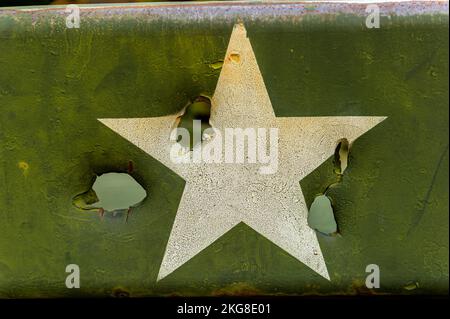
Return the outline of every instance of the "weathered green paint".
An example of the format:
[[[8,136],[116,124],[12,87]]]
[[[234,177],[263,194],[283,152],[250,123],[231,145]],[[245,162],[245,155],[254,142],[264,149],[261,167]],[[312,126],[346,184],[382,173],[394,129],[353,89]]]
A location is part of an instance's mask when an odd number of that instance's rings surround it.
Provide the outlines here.
[[[365,17],[349,13],[316,14],[310,7],[305,13],[280,17],[242,15],[274,108],[277,116],[361,115],[388,116],[387,120],[357,140],[351,148],[349,164],[341,181],[326,192],[332,198],[341,237],[318,236],[331,278],[328,282],[242,223],[163,280],[156,283],[157,274],[184,185],[183,180],[152,158],[98,122],[96,118],[161,116],[177,112],[190,100],[203,93],[212,94],[220,71],[210,66],[223,58],[235,18],[186,20],[177,15],[132,13],[92,14],[84,18],[80,29],[66,29],[62,12],[0,12],[0,297],[96,296],[126,294],[132,296],[155,295],[278,294],[339,294],[370,293],[364,286],[366,264],[376,263],[381,267],[381,288],[375,293],[446,293],[448,289],[448,132],[448,14],[381,17],[381,29],[365,29]],[[134,212],[128,223],[113,223],[72,206],[72,197],[90,188],[92,175],[112,171],[126,172],[130,159],[134,164],[132,175],[147,191],[148,197]],[[301,183],[308,204],[337,179],[331,158]],[[72,262],[81,267],[81,290],[65,289],[65,266]],[[404,289],[412,282],[419,283],[416,289]]]

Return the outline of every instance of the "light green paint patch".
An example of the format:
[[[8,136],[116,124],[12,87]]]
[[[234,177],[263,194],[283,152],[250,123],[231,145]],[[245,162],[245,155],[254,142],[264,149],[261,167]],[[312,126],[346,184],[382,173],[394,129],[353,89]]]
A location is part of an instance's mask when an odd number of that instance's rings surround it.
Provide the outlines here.
[[[337,225],[334,216],[333,210],[330,199],[325,195],[318,195],[314,200],[310,208],[308,216],[308,223],[310,227],[324,234],[329,235],[335,234],[337,231]]]
[[[124,173],[106,173],[96,177],[95,181],[91,189],[84,193],[78,195],[73,198],[73,205],[82,210],[92,211],[103,210],[107,212],[116,212],[129,209],[135,207],[141,203],[148,196],[145,190],[131,175]]]
[[[144,188],[132,177],[128,174],[122,173],[106,173],[96,178],[96,179],[92,188],[99,200],[95,206],[110,212],[120,210],[125,210],[135,206],[142,202],[146,198],[147,194]]]

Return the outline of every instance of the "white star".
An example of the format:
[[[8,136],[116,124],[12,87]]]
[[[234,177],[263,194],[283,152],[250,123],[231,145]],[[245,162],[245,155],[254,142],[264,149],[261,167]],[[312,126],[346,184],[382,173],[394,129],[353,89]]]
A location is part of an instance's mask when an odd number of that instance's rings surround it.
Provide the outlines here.
[[[329,274],[315,232],[307,224],[307,207],[298,182],[333,155],[339,139],[346,138],[350,143],[382,121],[386,117],[292,117],[288,118],[276,117],[252,48],[243,24],[236,24],[232,33],[217,86],[213,97],[210,123],[215,128],[279,128],[279,166],[276,174],[261,175],[258,170],[261,165],[246,163],[201,163],[175,164],[170,157],[170,149],[175,142],[168,140],[178,115],[149,118],[100,119],[101,122],[146,152],[182,177],[186,183],[159,272],[157,281],[164,278],[204,249],[239,223],[243,222],[322,276],[329,280]]]

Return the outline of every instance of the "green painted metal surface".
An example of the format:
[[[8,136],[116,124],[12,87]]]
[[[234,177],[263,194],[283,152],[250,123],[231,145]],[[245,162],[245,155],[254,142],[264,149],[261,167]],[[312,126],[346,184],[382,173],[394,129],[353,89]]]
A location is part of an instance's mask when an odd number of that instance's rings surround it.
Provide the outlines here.
[[[296,4],[288,11],[277,5],[222,5],[150,6],[82,10],[80,29],[66,29],[64,8],[48,10],[0,10],[0,297],[109,296],[125,291],[132,296],[165,295],[272,294],[440,294],[448,292],[448,195],[448,110],[448,25],[447,3],[417,6],[408,13],[398,6],[382,5],[381,28],[366,29],[363,6]],[[340,235],[332,237],[317,235],[332,281],[326,280],[242,223],[160,282],[156,278],[185,182],[157,161],[98,122],[97,118],[162,116],[175,113],[198,95],[213,95],[233,24],[238,21],[244,22],[277,116],[310,116],[353,115],[388,116],[387,120],[360,138],[352,145],[348,166],[342,178],[327,191],[332,200]],[[96,213],[79,210],[72,203],[73,197],[88,190],[95,175],[107,172],[127,172],[129,160],[133,162],[132,176],[144,187],[148,195],[143,204],[135,208],[127,223],[111,219],[100,219]],[[309,207],[316,196],[339,179],[331,158],[300,183]],[[378,264],[381,271],[381,288],[369,291],[364,284],[367,264]],[[74,263],[81,268],[81,289],[66,289],[65,266]],[[417,289],[407,289],[412,281],[420,284]]]

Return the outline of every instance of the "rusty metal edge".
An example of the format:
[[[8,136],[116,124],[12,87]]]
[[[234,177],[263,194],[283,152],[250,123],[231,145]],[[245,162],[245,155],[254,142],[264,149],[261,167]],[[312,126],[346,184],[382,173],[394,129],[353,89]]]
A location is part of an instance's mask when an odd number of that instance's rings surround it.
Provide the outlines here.
[[[250,16],[254,18],[263,17],[285,17],[303,15],[332,14],[348,14],[360,16],[367,16],[366,8],[370,4],[378,5],[381,15],[388,16],[403,16],[439,14],[448,16],[449,10],[449,0],[436,0],[388,1],[384,0],[370,2],[330,1],[257,1],[189,2],[162,2],[144,3],[79,5],[81,14],[108,17],[127,15],[148,15],[162,17],[192,19],[198,20],[203,18],[212,19],[216,17],[223,17]],[[35,16],[53,14],[65,14],[66,6],[41,6],[0,8],[0,15],[13,15],[17,16],[28,15]]]

